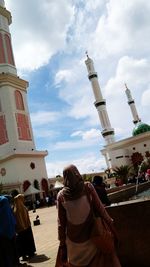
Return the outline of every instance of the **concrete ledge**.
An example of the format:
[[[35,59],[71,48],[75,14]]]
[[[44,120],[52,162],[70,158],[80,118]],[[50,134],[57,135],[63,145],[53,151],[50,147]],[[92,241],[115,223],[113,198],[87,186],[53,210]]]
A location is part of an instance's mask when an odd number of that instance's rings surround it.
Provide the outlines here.
[[[130,201],[118,204],[117,205],[108,207],[107,210],[111,217],[114,219],[116,228],[119,236],[120,242],[118,250],[118,254],[122,265],[122,267],[150,267],[150,197],[149,199],[137,200]]]
[[[135,195],[136,191],[136,185],[127,185],[127,188],[126,186],[122,187],[121,186],[121,190],[110,193],[108,193],[109,199],[110,199],[112,203],[116,203],[129,200],[129,198]],[[140,193],[144,191],[149,189],[150,187],[150,181],[140,184],[138,184],[137,193]]]

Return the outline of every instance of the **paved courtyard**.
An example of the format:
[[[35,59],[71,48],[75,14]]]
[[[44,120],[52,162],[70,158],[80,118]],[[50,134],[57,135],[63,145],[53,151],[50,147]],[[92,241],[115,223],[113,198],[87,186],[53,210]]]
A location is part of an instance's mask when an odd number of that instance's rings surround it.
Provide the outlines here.
[[[34,236],[36,247],[36,251],[37,255],[33,258],[30,261],[26,262],[28,266],[35,267],[53,267],[55,266],[55,262],[58,245],[57,232],[57,211],[56,206],[52,206],[54,207],[47,207],[39,209],[38,208],[34,214],[33,211],[29,211],[30,218],[32,223],[32,228]],[[39,217],[41,224],[36,226],[33,225],[33,219],[34,221],[37,215],[39,215]]]

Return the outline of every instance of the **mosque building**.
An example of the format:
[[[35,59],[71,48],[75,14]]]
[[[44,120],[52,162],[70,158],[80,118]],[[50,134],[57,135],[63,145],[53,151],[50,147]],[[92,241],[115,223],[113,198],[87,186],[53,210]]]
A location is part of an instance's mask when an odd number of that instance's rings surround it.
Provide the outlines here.
[[[45,156],[48,154],[47,151],[38,151],[35,146],[27,99],[27,94],[28,82],[20,78],[17,74],[17,70],[15,65],[11,41],[11,35],[9,31],[9,26],[12,21],[11,13],[5,8],[4,0],[0,0],[0,182],[3,186],[5,191],[9,191],[15,189],[22,193],[26,191],[30,185],[38,190],[43,191],[47,194],[48,190],[48,180],[45,162]]]
[[[131,137],[121,140],[115,142],[115,134],[114,130],[111,125],[110,122],[106,107],[106,102],[102,95],[98,80],[98,75],[94,68],[94,64],[92,59],[87,55],[87,58],[85,62],[88,72],[88,77],[91,83],[95,99],[94,104],[98,112],[99,117],[102,129],[101,133],[104,139],[105,139],[105,143],[104,148],[100,151],[105,158],[107,168],[111,170],[122,165],[129,165],[133,164],[134,166],[138,166],[142,161],[146,157],[150,157],[150,126],[147,124],[142,122],[138,115],[134,100],[132,97],[130,90],[126,87],[125,91],[130,109],[133,117],[134,128]]]

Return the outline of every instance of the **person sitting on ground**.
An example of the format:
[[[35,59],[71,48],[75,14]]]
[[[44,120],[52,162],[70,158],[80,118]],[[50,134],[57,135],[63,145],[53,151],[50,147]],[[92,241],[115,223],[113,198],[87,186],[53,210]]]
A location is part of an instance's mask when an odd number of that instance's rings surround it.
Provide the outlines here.
[[[108,197],[107,194],[107,192],[105,188],[105,184],[103,182],[103,177],[96,175],[98,176],[94,176],[93,179],[92,183],[101,201],[105,206],[109,206],[111,203],[111,202]]]

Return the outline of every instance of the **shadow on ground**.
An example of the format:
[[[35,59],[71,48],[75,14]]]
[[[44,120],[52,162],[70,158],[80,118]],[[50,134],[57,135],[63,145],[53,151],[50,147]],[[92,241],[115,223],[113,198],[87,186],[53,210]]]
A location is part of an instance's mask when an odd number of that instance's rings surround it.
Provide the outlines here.
[[[39,254],[41,255],[36,255],[27,262],[32,263],[38,263],[46,261],[50,259],[49,257],[48,257],[44,254]]]
[[[34,266],[26,263],[19,263],[18,267],[32,267]]]

